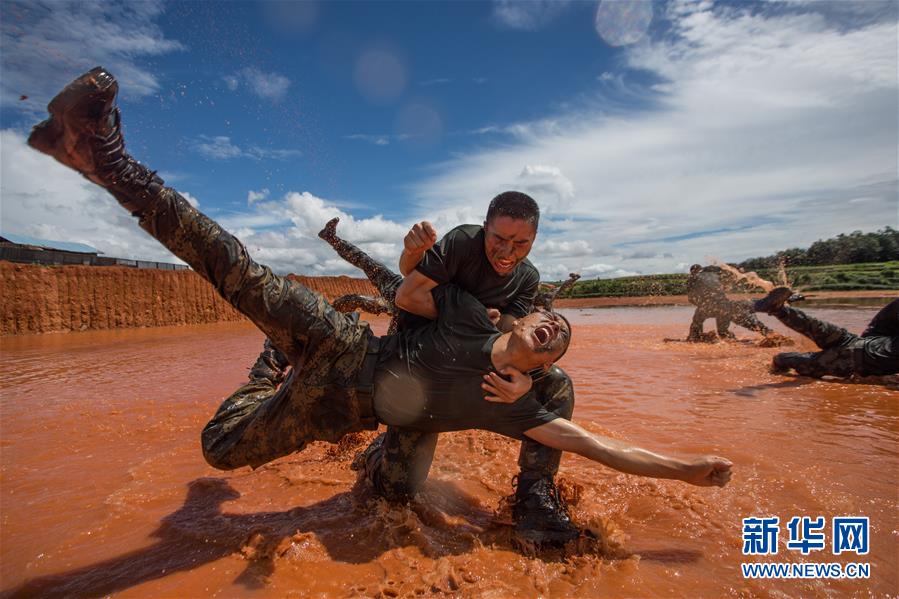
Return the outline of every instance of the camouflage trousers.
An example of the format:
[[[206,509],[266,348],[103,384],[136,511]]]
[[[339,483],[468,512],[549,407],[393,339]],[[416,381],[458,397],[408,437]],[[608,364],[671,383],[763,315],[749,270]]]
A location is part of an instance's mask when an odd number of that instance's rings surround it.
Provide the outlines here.
[[[301,449],[311,440],[339,441],[346,433],[375,429],[377,425],[372,406],[370,384],[366,384],[364,373],[373,369],[378,340],[356,314],[343,314],[335,311],[321,295],[290,279],[276,275],[268,268],[253,261],[242,243],[192,206],[170,187],[165,189],[141,204],[140,226],[188,264],[215,287],[219,294],[258,326],[284,355],[292,367],[291,375],[275,392],[260,388],[247,389],[237,398],[232,395],[221,407],[202,434],[204,453],[213,466],[226,469],[249,465],[254,467]]]
[[[788,306],[773,314],[781,322],[793,330],[811,339],[823,350],[819,352],[786,352],[775,355],[773,362],[776,368],[782,370],[793,369],[800,375],[819,378],[825,375],[848,377],[854,374],[865,374],[865,345],[880,342],[884,336],[871,334],[867,330],[864,336],[859,336],[831,323],[814,318],[802,311]],[[890,371],[889,365],[882,365],[884,373]],[[873,364],[875,370],[881,370],[878,364]],[[898,369],[894,363],[892,373]]]
[[[407,499],[417,492],[426,479],[435,453],[438,437],[437,433],[423,432],[397,427],[388,427],[386,434],[379,444],[369,449],[375,453],[369,457],[370,467],[366,469],[371,483],[380,495],[391,500],[400,501]],[[574,408],[574,394],[571,380],[561,368],[554,365],[547,375],[534,382],[533,388],[539,401],[550,411],[570,421]],[[553,478],[558,470],[562,452],[542,445],[530,439],[525,439],[522,443],[518,460],[521,479]]]
[[[755,316],[752,301],[735,301],[728,299],[722,292],[721,294],[701,296],[690,300],[696,307],[690,328],[689,338],[697,338],[703,334],[703,323],[709,318],[715,318],[717,331],[720,337],[730,336],[729,327],[732,322],[747,329],[766,335],[770,334],[770,329],[766,326]]]

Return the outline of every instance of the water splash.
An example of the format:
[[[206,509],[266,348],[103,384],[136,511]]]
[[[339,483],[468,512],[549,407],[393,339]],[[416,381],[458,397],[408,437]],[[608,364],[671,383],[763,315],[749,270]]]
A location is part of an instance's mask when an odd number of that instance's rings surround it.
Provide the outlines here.
[[[734,267],[724,262],[716,260],[712,263],[734,276],[736,282],[744,281],[752,286],[759,287],[768,293],[776,287],[775,283],[761,278],[756,272],[752,272],[745,273]]]

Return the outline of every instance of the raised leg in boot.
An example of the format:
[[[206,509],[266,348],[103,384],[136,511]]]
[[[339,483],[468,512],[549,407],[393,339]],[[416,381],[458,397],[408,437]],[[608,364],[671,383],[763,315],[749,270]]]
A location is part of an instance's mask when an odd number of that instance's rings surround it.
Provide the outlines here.
[[[395,300],[396,290],[402,282],[402,277],[392,271],[356,246],[340,238],[336,233],[336,229],[339,219],[335,217],[327,223],[318,235],[332,246],[338,254],[348,262],[363,271],[381,295],[392,307]]]
[[[849,345],[859,337],[838,326],[812,317],[800,310],[789,307],[784,307],[773,313],[778,320],[791,329],[809,338],[822,349],[827,349]]]
[[[115,98],[118,89],[114,77],[99,67],[80,77],[62,91],[48,106],[52,117],[34,128],[28,144],[46,153],[107,189],[127,210],[140,217],[140,226],[210,282],[224,298],[253,321],[293,363],[301,363],[309,347],[317,344],[356,343],[362,335],[362,329],[329,307],[322,297],[296,282],[273,274],[270,269],[253,261],[242,244],[213,221],[195,209],[173,189],[165,188],[161,179],[126,153]]]

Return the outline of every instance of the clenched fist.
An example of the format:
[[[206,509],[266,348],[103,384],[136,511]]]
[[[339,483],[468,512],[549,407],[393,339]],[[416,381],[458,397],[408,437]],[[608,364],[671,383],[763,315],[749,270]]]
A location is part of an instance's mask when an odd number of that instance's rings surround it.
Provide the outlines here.
[[[404,247],[407,252],[414,254],[422,254],[432,247],[437,242],[437,234],[432,224],[426,221],[419,223],[415,223],[404,238]]]

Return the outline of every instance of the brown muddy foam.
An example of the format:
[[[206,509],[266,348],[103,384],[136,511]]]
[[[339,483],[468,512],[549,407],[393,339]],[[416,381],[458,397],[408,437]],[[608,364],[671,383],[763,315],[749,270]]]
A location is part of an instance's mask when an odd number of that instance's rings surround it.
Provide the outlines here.
[[[899,393],[881,384],[818,381],[770,374],[767,367],[775,350],[738,343],[703,345],[663,343],[665,337],[685,336],[692,310],[681,306],[641,309],[566,310],[575,327],[572,347],[562,364],[574,380],[577,397],[576,420],[589,429],[674,454],[716,453],[734,460],[735,476],[729,488],[711,489],[625,476],[576,456],[564,457],[559,480],[577,521],[606,541],[571,555],[522,553],[513,541],[505,497],[516,469],[517,443],[489,433],[467,432],[442,435],[429,482],[415,502],[405,507],[388,506],[357,481],[348,464],[372,434],[358,435],[337,446],[320,443],[254,471],[219,472],[205,465],[199,452],[198,433],[224,396],[242,382],[263,338],[250,324],[224,324],[3,339],[0,415],[2,428],[2,538],[0,576],[5,594],[89,596],[410,596],[448,594],[483,597],[532,596],[669,596],[893,594],[899,583],[899,501],[894,490],[899,468]],[[761,515],[808,516],[868,515],[871,519],[870,581],[744,581],[740,574],[741,518]],[[814,312],[858,332],[874,313],[867,308]],[[777,561],[848,561],[831,555],[804,558],[782,548]],[[742,340],[756,340],[753,334],[736,328]],[[800,350],[814,349],[801,339]]]

